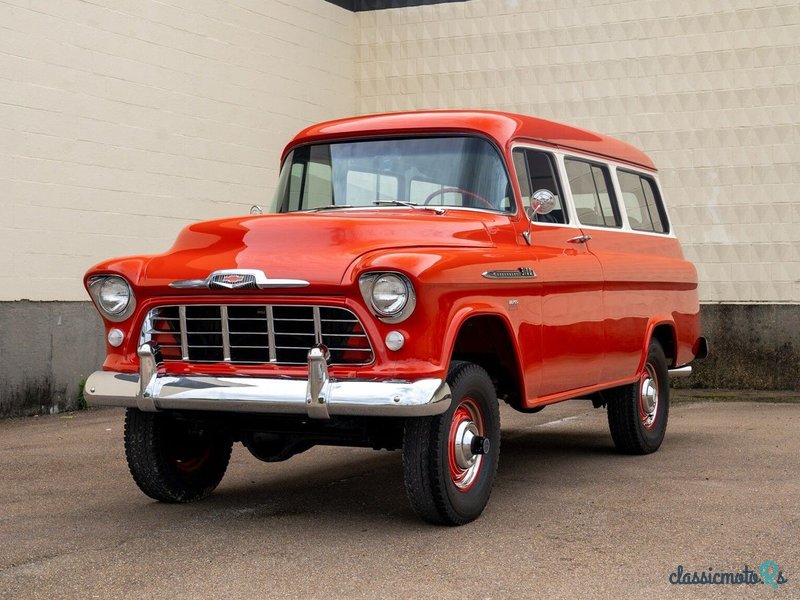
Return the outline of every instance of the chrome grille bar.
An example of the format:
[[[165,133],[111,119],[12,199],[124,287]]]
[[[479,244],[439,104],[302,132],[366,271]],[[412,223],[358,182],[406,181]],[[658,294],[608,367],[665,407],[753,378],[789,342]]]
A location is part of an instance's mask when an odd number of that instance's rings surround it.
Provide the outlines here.
[[[273,309],[271,305],[267,305],[266,310],[268,334],[268,342],[269,362],[273,363],[277,362],[274,322]]]
[[[223,359],[226,363],[231,361],[230,334],[230,329],[228,315],[228,307],[225,305],[220,306],[221,327],[222,331],[223,353]]]
[[[321,334],[321,324],[320,311],[319,306],[314,306],[313,309],[314,333],[315,333],[315,345],[318,345],[322,343]]]
[[[180,306],[179,309],[180,337],[182,360],[189,360],[188,341],[186,313],[186,306]]]
[[[212,305],[192,304],[162,306],[152,309],[146,316],[141,329],[140,343],[149,342],[157,343],[163,350],[162,354],[165,362],[181,360],[194,363],[285,364],[306,364],[309,349],[321,343],[330,348],[332,364],[362,365],[371,363],[375,355],[358,317],[347,308],[319,305],[243,304]]]

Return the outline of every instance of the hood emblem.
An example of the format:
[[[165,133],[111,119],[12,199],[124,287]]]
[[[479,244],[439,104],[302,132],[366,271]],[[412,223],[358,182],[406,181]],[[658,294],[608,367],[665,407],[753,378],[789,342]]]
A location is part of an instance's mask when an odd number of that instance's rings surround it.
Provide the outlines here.
[[[229,273],[231,274],[220,274],[212,275],[208,283],[209,289],[216,289],[220,288],[229,289],[258,289],[256,282],[255,276],[250,274]]]
[[[263,271],[254,269],[230,269],[214,271],[205,279],[180,280],[169,283],[170,287],[180,289],[226,289],[230,290],[253,289],[291,288],[305,287],[309,285],[308,281],[297,279],[269,279]]]
[[[488,279],[535,279],[537,276],[534,270],[529,267],[522,267],[512,270],[492,270],[482,273],[482,276]]]

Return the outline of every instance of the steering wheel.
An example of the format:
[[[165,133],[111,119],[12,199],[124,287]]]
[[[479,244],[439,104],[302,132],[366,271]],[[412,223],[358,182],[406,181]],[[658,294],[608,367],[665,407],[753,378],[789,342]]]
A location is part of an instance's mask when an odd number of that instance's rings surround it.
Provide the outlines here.
[[[439,195],[442,195],[448,193],[458,193],[473,198],[483,205],[483,207],[491,210],[495,210],[494,206],[484,198],[478,194],[461,188],[454,187],[450,188],[443,188],[439,190],[436,190],[427,197],[423,203],[423,205],[428,205],[432,199]]]

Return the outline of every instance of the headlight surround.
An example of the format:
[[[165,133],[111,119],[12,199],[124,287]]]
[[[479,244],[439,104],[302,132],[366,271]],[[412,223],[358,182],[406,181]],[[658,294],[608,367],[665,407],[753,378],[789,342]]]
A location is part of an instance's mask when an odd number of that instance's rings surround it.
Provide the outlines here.
[[[364,300],[379,320],[388,323],[398,323],[408,318],[415,308],[416,300],[414,289],[409,279],[404,275],[394,272],[378,272],[376,273],[365,273],[359,279],[359,285]]]
[[[107,319],[114,322],[124,321],[132,314],[135,308],[135,298],[131,286],[123,277],[114,275],[107,275],[103,276],[93,276],[87,281],[90,294],[101,314]]]

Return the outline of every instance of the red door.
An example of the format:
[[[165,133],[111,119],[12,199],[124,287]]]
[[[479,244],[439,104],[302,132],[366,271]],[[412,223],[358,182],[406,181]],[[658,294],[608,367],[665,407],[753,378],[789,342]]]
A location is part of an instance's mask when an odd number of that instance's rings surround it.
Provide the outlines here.
[[[541,325],[542,351],[539,387],[530,388],[530,392],[539,397],[568,391],[596,384],[600,381],[605,352],[603,294],[603,275],[600,263],[584,244],[574,239],[582,234],[578,228],[553,224],[543,225],[533,224],[531,234],[531,251],[537,258],[537,283],[541,288]]]

